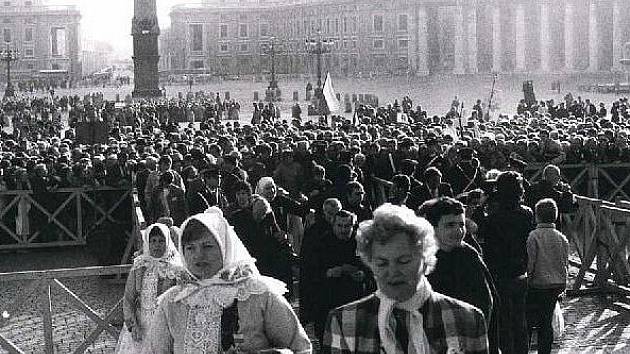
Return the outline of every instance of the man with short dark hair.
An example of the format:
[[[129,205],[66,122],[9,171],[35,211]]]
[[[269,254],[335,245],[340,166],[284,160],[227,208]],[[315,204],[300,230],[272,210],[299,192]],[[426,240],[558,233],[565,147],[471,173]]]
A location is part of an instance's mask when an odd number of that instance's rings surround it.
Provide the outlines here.
[[[434,228],[438,247],[436,268],[427,277],[434,290],[438,292],[468,303],[480,309],[483,313],[488,327],[489,347],[491,353],[498,353],[497,309],[496,292],[491,276],[484,262],[478,252],[471,246],[463,241],[466,233],[465,212],[463,204],[455,199],[448,197],[439,197],[425,202],[418,210],[418,215],[428,220]]]
[[[311,244],[310,250],[302,255],[303,259],[302,271],[304,275],[303,279],[308,293],[303,295],[302,300],[306,302],[300,305],[309,308],[307,317],[303,318],[303,321],[314,321],[316,338],[322,339],[327,317],[329,311],[338,306],[358,299],[366,293],[370,273],[361,261],[356,252],[355,228],[356,224],[356,215],[346,210],[339,210],[335,215],[332,221],[332,229],[317,242]]]
[[[430,199],[446,196],[453,197],[453,191],[449,183],[442,183],[442,173],[437,167],[429,167],[424,173],[424,183],[422,186],[411,191],[413,197],[412,199],[418,206]],[[414,210],[416,209],[416,205],[412,205]]]
[[[365,220],[371,219],[373,214],[371,208],[363,203],[365,196],[365,190],[363,186],[360,182],[355,181],[347,182],[346,189],[346,194],[345,198],[344,209],[349,211],[357,215],[358,221],[359,223]]]
[[[406,206],[409,197],[410,185],[410,180],[408,176],[400,174],[393,176],[392,181],[391,179],[392,184],[389,197],[388,202],[392,204],[402,206]]]

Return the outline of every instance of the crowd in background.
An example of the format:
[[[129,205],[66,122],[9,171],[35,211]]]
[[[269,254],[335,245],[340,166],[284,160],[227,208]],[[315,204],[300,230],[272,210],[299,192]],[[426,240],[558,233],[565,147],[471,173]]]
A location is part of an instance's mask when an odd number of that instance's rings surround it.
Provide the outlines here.
[[[477,285],[442,282],[463,266],[459,256],[438,264],[434,287],[442,286],[442,291],[477,306],[486,316],[491,348],[503,347],[506,353],[526,352],[525,296],[527,286],[529,233],[537,229],[532,209],[541,199],[551,198],[561,213],[575,208],[573,193],[555,165],[588,162],[630,162],[628,142],[628,99],[616,99],[610,107],[567,95],[560,105],[550,101],[533,104],[519,103],[518,114],[490,119],[479,101],[464,118],[457,97],[444,115],[429,115],[407,97],[383,107],[358,106],[352,119],[336,116],[314,123],[303,119],[298,111],[291,120],[283,120],[277,107],[270,104],[255,105],[252,125],[238,121],[238,102],[200,93],[186,97],[135,103],[109,102],[97,94],[80,97],[29,98],[4,101],[0,110],[3,121],[13,116],[13,133],[2,132],[0,168],[0,190],[30,189],[35,193],[46,193],[62,187],[136,187],[145,217],[150,223],[170,217],[171,226],[178,226],[189,217],[218,206],[255,259],[260,272],[293,285],[295,267],[300,267],[301,320],[314,323],[317,337],[325,343],[326,314],[335,307],[367,295],[377,288],[371,271],[357,255],[354,234],[360,222],[373,219],[373,211],[384,202],[412,209],[430,221],[430,204],[438,198],[451,197],[448,215],[465,215],[465,224],[458,229],[467,246],[465,253],[480,258],[471,274],[458,272],[460,279],[476,278]],[[68,111],[70,128],[83,121],[107,122],[109,133],[106,143],[80,144],[71,128],[63,132],[60,116]],[[547,163],[542,180],[530,186],[521,176],[528,163]],[[379,195],[380,180],[389,181],[388,195]],[[548,305],[550,295],[542,291],[539,302]],[[541,224],[553,224],[549,216]],[[431,223],[438,229],[441,218]]]

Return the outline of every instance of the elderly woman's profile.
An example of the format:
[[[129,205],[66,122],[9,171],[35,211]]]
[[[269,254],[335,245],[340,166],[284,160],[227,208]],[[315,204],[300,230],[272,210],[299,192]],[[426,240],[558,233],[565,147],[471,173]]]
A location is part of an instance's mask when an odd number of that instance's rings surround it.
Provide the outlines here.
[[[328,318],[322,349],[323,353],[435,353],[488,353],[488,343],[486,325],[482,312],[473,306],[433,291],[425,276],[435,267],[437,246],[432,225],[406,207],[384,204],[375,210],[373,219],[361,223],[357,235],[357,250],[363,260],[373,272],[377,283],[377,291],[369,296],[331,311]]]

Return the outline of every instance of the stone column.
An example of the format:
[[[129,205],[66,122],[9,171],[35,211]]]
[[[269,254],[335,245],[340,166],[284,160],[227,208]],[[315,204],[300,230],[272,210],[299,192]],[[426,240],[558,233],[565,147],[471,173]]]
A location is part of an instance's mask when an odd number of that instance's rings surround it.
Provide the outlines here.
[[[525,25],[525,14],[524,5],[521,3],[519,3],[516,8],[515,21],[515,38],[516,56],[515,71],[522,72],[526,70],[526,54]]]
[[[564,35],[565,45],[564,49],[565,69],[567,71],[573,71],[575,63],[574,42],[574,7],[572,3],[567,2],[565,6],[564,21]]]
[[[459,5],[455,7],[455,14],[454,18],[455,24],[454,63],[453,74],[465,74],[465,69],[464,65],[465,57],[464,48],[465,50],[464,25],[463,6]]]
[[[496,6],[493,10],[492,15],[492,23],[493,49],[492,72],[502,72],[502,53],[501,30],[501,14],[500,7]]]
[[[550,9],[548,3],[542,2],[540,8],[541,20],[540,24],[541,28],[540,31],[540,47],[541,71],[546,72],[550,71],[550,53],[551,39],[549,25],[549,13]]]
[[[422,6],[419,6],[417,12],[417,40],[416,63],[416,75],[421,76],[425,76],[429,75],[428,54],[428,45],[427,14],[426,7]]]
[[[596,3],[592,1],[589,7],[589,34],[588,38],[589,42],[589,61],[588,72],[595,72],[599,71],[599,54],[598,31],[597,8]]]
[[[467,38],[468,60],[468,73],[478,73],[478,64],[477,55],[478,51],[477,42],[477,8],[474,6],[470,6],[467,15],[468,34]]]
[[[613,49],[613,61],[612,66],[615,71],[624,71],[623,67],[620,62],[624,55],[624,40],[622,39],[621,16],[621,6],[619,0],[614,0],[613,7],[613,37],[612,41]]]
[[[133,97],[159,97],[162,93],[159,87],[159,77],[158,64],[159,60],[158,39],[160,32],[156,10],[156,0],[134,0],[134,16],[132,20],[133,51],[134,73],[134,89],[132,93]]]

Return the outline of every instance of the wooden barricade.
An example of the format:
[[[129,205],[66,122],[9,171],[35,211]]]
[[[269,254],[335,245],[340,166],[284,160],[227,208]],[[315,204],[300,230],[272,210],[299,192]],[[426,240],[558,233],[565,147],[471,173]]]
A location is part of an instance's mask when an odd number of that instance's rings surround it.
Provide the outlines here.
[[[577,194],[607,201],[613,201],[618,198],[630,199],[630,163],[611,163],[607,164],[570,164],[558,165],[563,176],[571,186],[572,190]],[[525,177],[531,183],[538,181],[541,177],[544,168],[547,164],[534,163],[536,164],[528,164],[525,170]]]
[[[17,292],[12,303],[0,302],[0,328],[4,327],[10,317],[20,313],[26,303],[36,303],[43,325],[43,339],[44,347],[37,351],[48,354],[55,352],[55,344],[65,339],[55,340],[55,333],[63,332],[58,328],[53,328],[53,310],[56,298],[53,294],[60,294],[63,299],[59,299],[79,311],[96,324],[96,328],[90,331],[82,342],[73,349],[72,353],[84,353],[104,332],[117,341],[120,331],[110,323],[113,319],[121,316],[122,310],[122,299],[118,300],[114,306],[106,311],[104,315],[100,315],[75,293],[63,283],[64,279],[104,276],[114,276],[119,279],[124,278],[131,268],[127,263],[131,260],[134,249],[140,249],[141,233],[147,226],[140,205],[137,193],[132,193],[132,204],[133,227],[121,261],[121,265],[102,267],[91,267],[7,273],[0,273],[0,287],[10,282],[20,282]],[[25,352],[9,339],[0,333],[0,348],[12,354]],[[107,208],[99,206],[95,209],[100,211],[96,223],[102,223],[107,219],[111,218],[112,209],[121,203],[119,199]],[[81,195],[82,191],[76,190],[71,192],[74,199],[84,198],[90,202],[95,202],[93,198]],[[121,198],[126,197],[131,191],[127,191]],[[57,207],[62,210],[64,205]],[[8,318],[3,317],[8,314]]]
[[[28,190],[0,191],[0,250],[7,249],[16,249],[86,245],[90,236],[107,225],[119,225],[123,228],[127,238],[131,238],[133,230],[125,228],[132,225],[131,214],[125,211],[129,204],[131,189],[123,190],[106,187],[98,188],[63,188],[46,194],[36,194]]]
[[[42,318],[43,326],[44,348],[37,352],[51,354],[55,352],[55,344],[54,335],[58,328],[53,329],[53,304],[55,299],[52,295],[52,289],[61,294],[67,303],[84,314],[97,325],[87,336],[72,352],[77,354],[85,352],[104,331],[117,341],[120,331],[110,323],[114,317],[120,315],[122,308],[122,298],[103,316],[100,315],[65,285],[61,280],[82,277],[89,277],[113,275],[121,276],[128,273],[131,268],[130,264],[104,267],[92,267],[7,273],[0,273],[0,285],[9,282],[19,282],[24,285],[20,286],[14,302],[9,304],[4,303],[0,304],[0,311],[10,316],[20,312],[21,308],[28,302],[38,304],[39,312]],[[10,353],[24,353],[24,351],[0,333],[0,347]],[[0,327],[4,326],[8,320],[3,317],[0,320]]]
[[[571,232],[565,233],[576,248],[580,259],[579,270],[571,291],[580,292],[587,272],[591,271],[595,273],[594,288],[589,289],[589,292],[614,291],[630,294],[630,290],[623,290],[630,282],[630,266],[628,262],[627,249],[630,239],[630,211],[628,202],[619,202],[615,204],[602,200],[583,197],[576,197],[579,207],[571,228]],[[596,268],[591,268],[596,261]]]

